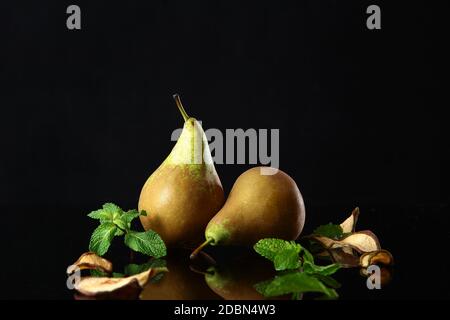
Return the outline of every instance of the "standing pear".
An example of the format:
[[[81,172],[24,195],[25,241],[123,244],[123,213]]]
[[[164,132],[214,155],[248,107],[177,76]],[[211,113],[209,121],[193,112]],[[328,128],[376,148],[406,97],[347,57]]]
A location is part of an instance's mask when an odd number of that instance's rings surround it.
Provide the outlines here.
[[[222,185],[214,166],[206,136],[199,122],[194,118],[188,116],[178,95],[173,96],[185,122],[182,132],[177,142],[169,155],[159,167],[148,179],[144,185],[140,194],[138,209],[147,211],[147,216],[139,217],[145,230],[152,229],[160,235],[168,247],[190,247],[199,242],[209,221],[220,209],[224,202],[224,193]]]

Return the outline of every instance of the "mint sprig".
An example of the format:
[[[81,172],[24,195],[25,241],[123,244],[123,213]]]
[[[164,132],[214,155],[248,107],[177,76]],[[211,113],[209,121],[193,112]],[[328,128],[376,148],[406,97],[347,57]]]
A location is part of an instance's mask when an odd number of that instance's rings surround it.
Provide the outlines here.
[[[93,211],[87,215],[88,217],[99,220],[100,224],[94,231],[91,237],[89,245],[89,250],[101,256],[107,252],[114,237],[125,235],[124,241],[126,245],[135,251],[157,258],[165,256],[167,252],[165,244],[159,235],[154,230],[148,230],[144,232],[139,232],[131,230],[131,222],[140,215],[144,216],[148,215],[145,211],[131,210],[124,212],[118,205],[111,203],[105,203],[101,209]]]
[[[254,245],[254,250],[264,257],[270,260],[274,263],[275,270],[284,272],[276,276],[272,279],[255,284],[255,289],[266,297],[270,297],[288,294],[292,294],[293,297],[298,297],[300,294],[308,292],[316,292],[323,293],[326,299],[333,299],[338,297],[337,292],[334,290],[341,285],[330,276],[342,267],[337,264],[332,264],[325,266],[320,266],[315,264],[313,255],[299,244],[292,241],[287,241],[279,239],[267,238],[259,241]]]
[[[322,225],[316,228],[313,232],[314,235],[326,237],[333,239],[338,240],[344,236],[343,230],[341,226],[330,223],[328,224]]]

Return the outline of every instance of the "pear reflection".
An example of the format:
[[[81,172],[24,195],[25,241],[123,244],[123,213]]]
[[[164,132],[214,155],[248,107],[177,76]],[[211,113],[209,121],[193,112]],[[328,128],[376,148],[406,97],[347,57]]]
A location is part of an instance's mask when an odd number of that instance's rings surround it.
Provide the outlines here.
[[[140,299],[145,300],[214,300],[221,299],[206,284],[203,278],[203,274],[198,273],[191,270],[189,264],[189,251],[176,251],[174,252],[169,252],[169,255],[165,258],[169,272],[165,273],[161,279],[153,283],[151,282],[146,285],[140,295]]]
[[[218,266],[209,267],[205,275],[205,280],[209,287],[213,291],[224,299],[229,300],[261,300],[265,298],[254,289],[254,285],[259,282],[270,279],[275,275],[273,264],[269,261],[249,252],[247,253],[242,253],[225,261],[220,262]]]

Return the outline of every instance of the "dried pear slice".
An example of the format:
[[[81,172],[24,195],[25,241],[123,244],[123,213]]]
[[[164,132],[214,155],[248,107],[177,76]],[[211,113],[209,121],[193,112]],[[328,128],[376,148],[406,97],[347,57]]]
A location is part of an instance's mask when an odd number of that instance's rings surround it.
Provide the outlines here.
[[[111,262],[99,256],[92,252],[86,252],[81,255],[77,261],[67,268],[67,274],[72,274],[78,267],[80,270],[89,269],[97,269],[106,273],[111,273],[113,269],[113,266]]]
[[[343,233],[350,233],[355,232],[355,229],[356,225],[360,212],[359,207],[356,207],[352,212],[350,216],[343,222],[340,225],[343,231]]]
[[[327,237],[319,236],[313,236],[313,238],[324,246],[325,248],[330,249],[342,248],[349,247],[361,253],[377,251],[381,249],[378,239],[371,231],[365,230],[367,231],[362,231],[353,233],[340,240],[335,240]],[[348,252],[345,253],[349,254]]]
[[[365,253],[360,257],[360,266],[364,268],[366,268],[370,265],[379,265],[379,264],[388,266],[393,264],[393,257],[391,253],[389,251],[385,250],[380,250],[376,251]]]
[[[356,250],[361,253],[376,251],[381,250],[381,247],[378,239],[375,234],[368,230],[364,230],[366,231],[361,231],[353,233],[339,241],[342,244],[350,246]]]
[[[82,294],[86,296],[94,296],[108,294],[127,287],[134,287],[139,290],[143,288],[152,277],[161,272],[167,272],[167,268],[150,268],[150,269],[141,273],[129,277],[121,278],[99,277],[82,277],[79,283],[75,285],[75,289]]]

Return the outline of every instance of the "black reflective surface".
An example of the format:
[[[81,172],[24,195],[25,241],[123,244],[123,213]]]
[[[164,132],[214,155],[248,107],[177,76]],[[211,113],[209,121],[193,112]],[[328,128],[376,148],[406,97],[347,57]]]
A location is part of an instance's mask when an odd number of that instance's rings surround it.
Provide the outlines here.
[[[392,280],[380,290],[367,290],[366,279],[360,275],[358,269],[342,269],[334,277],[343,285],[338,291],[341,299],[408,299],[449,298],[448,288],[447,265],[440,260],[447,254],[442,250],[450,239],[450,235],[447,228],[449,206],[391,207],[362,207],[357,230],[371,229],[377,235],[383,248],[390,250],[394,256],[395,264],[392,270]],[[30,210],[25,211],[9,210],[10,214],[17,215],[16,223],[10,224],[4,234],[9,241],[9,247],[3,253],[2,261],[5,272],[1,273],[3,288],[1,298],[73,299],[75,293],[66,288],[65,268],[76,260],[80,254],[87,250],[90,233],[96,224],[85,216],[86,209],[61,209],[34,210],[35,218],[41,220],[41,228],[37,231],[30,215]],[[250,249],[210,247],[205,250],[216,262],[216,266],[211,268],[209,262],[202,258],[194,262],[188,261],[189,250],[171,250],[166,258],[170,272],[163,277],[161,281],[144,289],[142,297],[148,299],[252,299],[262,298],[252,289],[254,283],[269,278],[273,275],[270,263],[257,256]],[[305,235],[317,225],[343,219],[351,209],[348,207],[320,207],[308,209]],[[145,257],[131,254],[117,238],[105,257],[112,261],[116,272],[122,272],[124,266],[131,262],[138,263],[147,261]],[[46,219],[46,214],[58,212],[65,228],[53,227],[51,219]],[[21,236],[24,245],[15,245],[13,240]],[[305,294],[305,300],[313,297]]]

